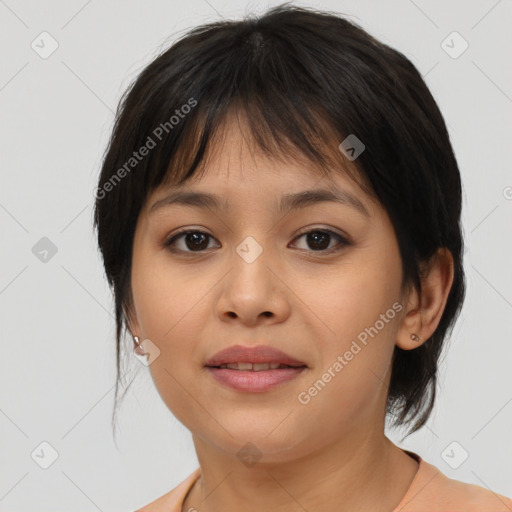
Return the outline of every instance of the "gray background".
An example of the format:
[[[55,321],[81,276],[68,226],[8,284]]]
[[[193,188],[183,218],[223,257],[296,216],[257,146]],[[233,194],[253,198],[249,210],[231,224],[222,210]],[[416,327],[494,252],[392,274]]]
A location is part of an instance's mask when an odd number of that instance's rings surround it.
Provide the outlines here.
[[[142,68],[185,29],[205,22],[256,13],[278,3],[210,0],[164,1],[0,1],[0,174],[0,224],[2,240],[0,262],[0,313],[3,355],[0,359],[0,511],[132,511],[174,487],[198,466],[189,432],[169,413],[157,394],[146,367],[133,359],[134,383],[120,412],[116,447],[110,425],[115,383],[113,302],[106,283],[92,230],[93,195],[99,168],[120,95]],[[445,116],[463,177],[468,292],[466,302],[441,368],[439,398],[429,425],[400,444],[401,433],[387,433],[400,446],[415,451],[449,476],[512,496],[512,389],[510,373],[512,350],[512,282],[511,263],[512,179],[510,154],[512,101],[512,74],[510,65],[512,1],[337,1],[295,3],[344,13],[382,41],[402,51],[420,70]],[[42,58],[30,45],[46,30],[60,46],[49,58]],[[58,250],[44,262],[32,250],[46,236]],[[47,470],[36,464],[52,454],[45,441],[60,454]],[[470,455],[456,470],[447,463],[446,447],[453,461],[465,451]],[[454,58],[463,43],[449,35],[456,30],[469,44],[468,50]]]

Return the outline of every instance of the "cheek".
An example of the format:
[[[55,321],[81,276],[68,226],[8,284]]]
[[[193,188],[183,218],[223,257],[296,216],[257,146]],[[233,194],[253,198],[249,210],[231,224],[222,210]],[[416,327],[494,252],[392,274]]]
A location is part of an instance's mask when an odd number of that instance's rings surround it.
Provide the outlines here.
[[[133,264],[132,284],[135,304],[142,335],[152,341],[160,349],[160,354],[148,367],[156,389],[164,403],[183,424],[187,425],[191,419],[190,393],[197,394],[190,382],[192,368],[200,364],[195,353],[195,342],[201,338],[202,322],[194,321],[199,315],[205,315],[205,288],[184,279],[175,272],[169,264],[155,259],[145,261],[141,258]]]
[[[396,337],[400,293],[401,271],[398,253],[391,248],[386,253],[378,250],[359,251],[356,258],[347,259],[330,274],[319,281],[310,277],[307,282],[302,281],[301,292],[308,306],[316,315],[308,315],[315,326],[309,328],[316,331],[316,338],[320,351],[321,364],[317,366],[311,386],[318,378],[321,391],[306,408],[314,416],[322,414],[322,410],[334,403],[341,409],[335,423],[358,417],[358,412],[373,410],[384,392],[386,376],[391,360]]]
[[[307,316],[321,328],[323,335],[318,339],[324,339],[328,345],[342,345],[348,343],[364,329],[373,325],[400,297],[400,261],[396,260],[394,252],[379,255],[377,251],[360,252],[352,258],[347,258],[329,272],[323,271],[294,279],[294,291],[307,307]]]
[[[132,284],[136,311],[144,336],[164,344],[169,343],[187,324],[186,320],[187,316],[201,300],[205,294],[204,289],[199,286],[192,280],[187,280],[178,272],[176,267],[171,266],[163,254],[151,257],[142,253],[138,258],[134,257],[132,276]]]
[[[353,271],[347,272],[346,279],[339,279],[340,286],[330,293],[317,295],[317,304],[324,303],[323,322],[330,327],[328,331],[320,322],[316,339],[319,346],[321,363],[314,369],[314,373],[308,383],[309,388],[303,389],[310,401],[303,409],[311,420],[321,421],[327,409],[331,410],[331,425],[324,427],[333,429],[333,433],[355,427],[356,423],[364,418],[369,421],[377,411],[378,416],[385,398],[388,377],[398,325],[397,296],[392,286],[387,289],[379,279],[379,273],[369,272],[357,273]]]

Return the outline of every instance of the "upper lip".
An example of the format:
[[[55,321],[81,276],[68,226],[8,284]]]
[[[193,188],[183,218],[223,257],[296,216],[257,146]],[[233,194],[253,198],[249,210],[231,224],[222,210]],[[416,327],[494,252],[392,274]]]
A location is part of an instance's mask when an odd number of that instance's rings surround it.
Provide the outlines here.
[[[249,363],[269,363],[273,362],[291,366],[307,366],[307,364],[292,357],[280,350],[266,345],[262,345],[251,347],[239,345],[235,345],[222,350],[218,352],[212,357],[206,361],[205,366],[214,367],[224,364],[248,362]]]

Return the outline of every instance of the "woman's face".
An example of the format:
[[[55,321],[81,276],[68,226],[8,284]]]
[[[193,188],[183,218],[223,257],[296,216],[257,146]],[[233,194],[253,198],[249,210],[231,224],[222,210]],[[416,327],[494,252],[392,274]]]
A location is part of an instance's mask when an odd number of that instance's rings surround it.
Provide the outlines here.
[[[353,441],[382,431],[391,359],[401,319],[401,262],[395,234],[387,214],[351,180],[340,173],[327,180],[312,172],[306,163],[271,161],[247,146],[236,128],[227,134],[228,143],[209,160],[205,175],[180,187],[160,188],[149,198],[139,218],[134,237],[132,279],[135,314],[130,320],[131,332],[157,346],[160,354],[148,365],[159,394],[172,413],[196,436],[228,455],[234,455],[249,441],[270,461],[284,461],[319,450],[337,440]],[[265,391],[257,392],[232,388],[220,382],[205,364],[215,353],[234,345],[253,346],[264,345],[279,349],[308,366],[292,379]],[[352,197],[354,201],[310,201],[292,209],[279,209],[286,196],[316,189],[336,190]],[[218,207],[165,202],[165,198],[174,192],[212,194],[220,200]],[[178,237],[171,246],[164,244],[183,228],[197,233]]]

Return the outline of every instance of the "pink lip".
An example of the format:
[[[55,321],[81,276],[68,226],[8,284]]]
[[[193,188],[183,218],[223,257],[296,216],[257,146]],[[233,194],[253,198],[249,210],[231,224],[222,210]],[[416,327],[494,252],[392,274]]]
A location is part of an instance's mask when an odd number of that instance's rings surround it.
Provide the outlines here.
[[[249,392],[264,392],[272,389],[295,378],[307,368],[304,366],[294,368],[279,369],[256,371],[248,371],[207,367],[207,370],[221,383],[235,390]]]
[[[277,349],[266,345],[261,345],[253,347],[249,347],[240,345],[236,345],[227,348],[217,353],[212,357],[206,361],[205,366],[209,367],[218,366],[224,364],[244,362],[255,363],[266,363],[275,362],[286,365],[293,366],[307,366],[305,362],[300,361]],[[236,370],[239,374],[244,372]]]
[[[233,389],[249,392],[265,392],[295,378],[307,368],[306,364],[275,348],[265,345],[250,347],[238,345],[227,348],[217,353],[205,363],[208,371],[217,381]],[[243,363],[268,363],[272,362],[294,367],[290,368],[282,368],[257,371],[236,370],[227,368],[216,368],[222,364]]]

